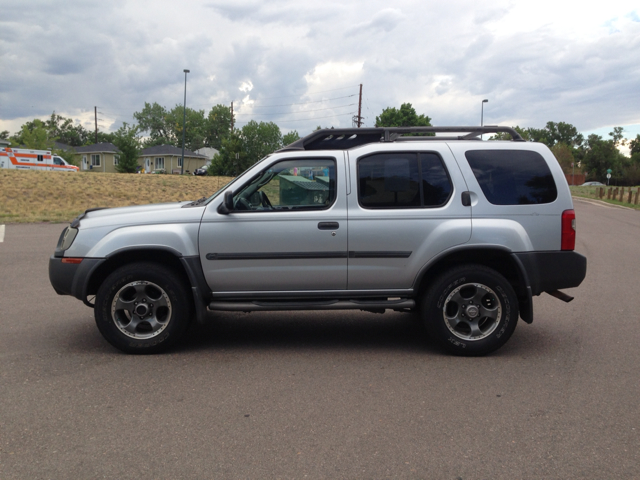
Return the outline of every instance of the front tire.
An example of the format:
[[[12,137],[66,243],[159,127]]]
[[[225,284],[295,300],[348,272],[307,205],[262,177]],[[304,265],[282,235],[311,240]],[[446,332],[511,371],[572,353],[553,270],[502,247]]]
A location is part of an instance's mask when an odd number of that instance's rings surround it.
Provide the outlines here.
[[[142,354],[158,353],[164,351],[176,343],[184,333],[191,317],[191,304],[187,290],[176,273],[162,266],[151,263],[136,263],[121,267],[108,276],[101,285],[97,293],[95,307],[95,319],[99,330],[107,341],[115,347],[127,353]]]
[[[518,318],[518,300],[512,287],[504,277],[494,270],[480,265],[468,265],[453,268],[438,277],[430,286],[422,306],[422,312],[426,327],[431,336],[446,349],[454,354],[466,356],[476,356],[488,354],[498,349],[506,343],[515,330]]]

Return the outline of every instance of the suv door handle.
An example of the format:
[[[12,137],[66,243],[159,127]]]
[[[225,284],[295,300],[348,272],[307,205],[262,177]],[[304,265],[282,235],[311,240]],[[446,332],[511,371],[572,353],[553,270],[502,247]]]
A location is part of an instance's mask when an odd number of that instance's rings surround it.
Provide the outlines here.
[[[462,205],[467,207],[471,206],[471,192],[467,191],[465,191],[461,193],[461,199]]]
[[[319,222],[318,225],[318,229],[323,230],[335,230],[339,228],[339,223],[337,222]]]

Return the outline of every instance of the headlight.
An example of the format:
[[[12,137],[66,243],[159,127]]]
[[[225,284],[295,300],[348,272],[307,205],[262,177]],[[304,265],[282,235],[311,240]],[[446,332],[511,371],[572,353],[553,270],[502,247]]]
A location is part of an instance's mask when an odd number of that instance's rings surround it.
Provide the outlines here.
[[[66,227],[61,234],[56,249],[55,256],[62,256],[63,252],[69,248],[72,244],[78,232],[78,229],[69,227]]]

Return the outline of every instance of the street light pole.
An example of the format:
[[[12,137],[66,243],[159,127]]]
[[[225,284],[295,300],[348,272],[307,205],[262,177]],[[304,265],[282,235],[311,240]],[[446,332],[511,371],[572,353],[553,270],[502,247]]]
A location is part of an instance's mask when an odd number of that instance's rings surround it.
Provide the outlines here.
[[[185,74],[184,102],[183,113],[183,127],[182,144],[181,171],[181,175],[184,174],[184,162],[185,142],[186,120],[186,97],[187,79],[187,75],[191,71],[185,68],[183,71]]]
[[[483,99],[481,103],[481,128],[483,125],[483,111],[484,103],[488,103],[488,99]],[[481,135],[481,141],[483,138],[482,133]]]

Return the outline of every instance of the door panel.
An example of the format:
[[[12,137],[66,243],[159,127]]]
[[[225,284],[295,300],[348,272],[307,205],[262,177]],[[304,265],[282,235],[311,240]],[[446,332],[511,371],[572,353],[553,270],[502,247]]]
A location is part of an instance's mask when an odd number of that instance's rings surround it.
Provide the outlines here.
[[[331,173],[321,167],[327,163],[327,156],[314,164],[315,159],[301,154],[300,162],[293,164],[291,159],[278,161],[277,157],[265,168],[248,171],[245,178],[253,180],[261,174],[266,178],[270,169],[280,172],[264,185],[254,188],[249,180],[234,189],[235,210],[226,215],[216,212],[223,195],[214,200],[206,209],[200,231],[200,253],[206,279],[213,292],[331,290],[345,290],[347,285],[347,224],[344,158],[329,158],[333,167]]]
[[[379,145],[363,148],[356,156],[350,156],[349,164],[352,187],[348,200],[349,218],[349,231],[348,290],[374,289],[400,289],[411,288],[420,269],[437,255],[451,247],[467,242],[471,235],[471,208],[462,206],[460,185],[466,185],[458,167],[447,145],[434,145],[428,148],[408,145],[406,151],[397,153],[397,146],[388,147]],[[427,163],[423,163],[421,152],[428,153],[432,159],[439,157],[446,170],[449,180],[445,181],[443,175],[432,185],[423,181],[422,171],[427,171]],[[382,157],[379,168],[369,165],[365,159]],[[411,160],[413,154],[420,165],[420,170],[407,162]],[[441,206],[426,208],[420,206],[428,202]],[[443,193],[441,186],[449,185],[449,191]]]

